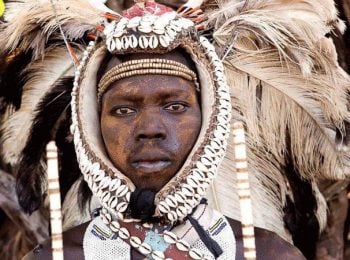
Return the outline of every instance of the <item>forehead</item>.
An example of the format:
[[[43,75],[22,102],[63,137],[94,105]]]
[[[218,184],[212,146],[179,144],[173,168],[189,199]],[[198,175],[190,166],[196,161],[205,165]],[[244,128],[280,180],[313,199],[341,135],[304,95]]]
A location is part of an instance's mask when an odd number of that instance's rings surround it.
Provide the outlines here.
[[[172,97],[186,98],[197,97],[197,92],[195,84],[192,82],[179,77],[174,76],[162,75],[138,75],[131,77],[122,79],[113,83],[112,84],[104,95],[103,100],[108,100],[118,98],[124,98],[131,99],[140,98],[144,99],[148,98],[159,99],[164,99]]]

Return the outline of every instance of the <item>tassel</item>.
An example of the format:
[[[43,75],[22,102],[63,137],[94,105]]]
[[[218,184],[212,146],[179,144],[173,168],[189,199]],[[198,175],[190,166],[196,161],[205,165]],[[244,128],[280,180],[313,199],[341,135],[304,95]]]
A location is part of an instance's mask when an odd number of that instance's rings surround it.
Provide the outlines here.
[[[190,222],[196,231],[202,241],[211,253],[214,255],[215,259],[219,257],[223,252],[221,248],[216,241],[212,239],[209,235],[198,222],[196,219],[195,219],[190,215],[187,217]]]

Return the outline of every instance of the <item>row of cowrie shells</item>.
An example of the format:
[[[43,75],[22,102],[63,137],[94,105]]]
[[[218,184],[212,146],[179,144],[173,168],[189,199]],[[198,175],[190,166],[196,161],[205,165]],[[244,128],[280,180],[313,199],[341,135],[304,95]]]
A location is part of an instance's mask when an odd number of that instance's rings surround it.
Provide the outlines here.
[[[113,21],[109,23],[106,23],[105,28],[103,32],[106,37],[120,37],[128,33],[129,29],[143,33],[154,33],[159,35],[164,34],[165,28],[170,26],[177,31],[186,30],[195,24],[191,20],[178,16],[176,12],[169,12],[159,16],[149,14],[142,17],[134,17],[130,19],[124,17],[117,21]]]
[[[93,193],[98,197],[102,205],[111,209],[118,214],[121,215],[127,210],[131,194],[129,188],[118,179],[113,179],[102,170],[99,163],[91,161],[88,156],[81,139],[80,130],[78,126],[77,111],[77,90],[79,86],[79,82],[81,71],[86,64],[90,54],[95,47],[95,43],[91,41],[84,53],[79,65],[76,70],[72,93],[72,100],[71,104],[72,110],[72,124],[70,128],[72,134],[73,134],[78,163],[83,175],[84,179],[88,184]]]
[[[224,68],[222,63],[219,59],[212,44],[204,37],[200,37],[200,42],[205,51],[214,71],[214,81],[216,82],[217,86],[218,114],[216,115],[217,123],[213,131],[210,143],[204,147],[204,152],[196,163],[195,167],[191,170],[184,183],[180,184],[175,192],[164,197],[158,204],[157,209],[161,216],[165,216],[172,223],[178,220],[182,220],[186,216],[191,213],[192,209],[200,202],[211,182],[216,176],[218,166],[225,154],[226,146],[230,128],[231,110],[230,94],[229,93],[224,72]]]
[[[124,17],[117,22],[115,21],[106,24],[104,31],[106,38],[107,49],[111,52],[123,50],[130,48],[135,48],[139,47],[143,49],[148,48],[157,48],[159,45],[165,48],[169,46],[172,41],[177,37],[178,33],[188,29],[194,25],[192,21],[188,19],[180,17],[176,17],[176,12],[172,12],[161,15],[163,16],[147,15],[143,17],[135,17],[130,20]],[[137,38],[134,34],[130,34],[127,29],[136,29],[143,34]],[[154,35],[146,35],[152,33]]]
[[[140,238],[135,236],[131,236],[129,231],[125,227],[121,227],[118,221],[112,219],[111,214],[104,207],[101,211],[101,217],[103,222],[109,227],[111,231],[115,233],[124,240],[129,240],[130,245],[141,253],[145,256],[150,257],[155,260],[167,260],[163,252],[159,251],[153,250],[151,246],[145,242],[140,239]],[[175,245],[177,249],[184,252],[188,252],[189,256],[193,259],[198,260],[207,260],[204,254],[199,250],[190,246],[189,243],[182,239],[179,239],[174,233],[166,230],[163,234],[164,241],[171,245]]]

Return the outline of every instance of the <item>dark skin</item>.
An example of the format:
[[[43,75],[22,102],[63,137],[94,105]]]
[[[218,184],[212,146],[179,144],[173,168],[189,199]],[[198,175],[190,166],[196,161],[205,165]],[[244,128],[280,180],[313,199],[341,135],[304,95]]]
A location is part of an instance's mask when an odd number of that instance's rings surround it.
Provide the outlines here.
[[[101,130],[103,139],[110,158],[116,167],[124,174],[139,188],[145,188],[159,191],[180,169],[195,143],[201,127],[201,112],[194,83],[179,77],[164,75],[149,75],[145,76],[137,76],[123,79],[112,84],[102,98],[101,121]]]

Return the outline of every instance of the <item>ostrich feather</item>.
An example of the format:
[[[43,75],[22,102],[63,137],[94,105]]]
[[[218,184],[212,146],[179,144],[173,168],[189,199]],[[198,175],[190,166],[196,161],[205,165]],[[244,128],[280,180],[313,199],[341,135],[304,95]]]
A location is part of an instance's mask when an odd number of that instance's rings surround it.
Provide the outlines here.
[[[25,52],[31,48],[34,53],[34,59],[40,57],[44,52],[45,48],[49,39],[56,40],[62,40],[61,35],[58,30],[57,19],[60,24],[67,39],[73,41],[82,38],[86,32],[94,32],[101,19],[101,11],[93,7],[88,1],[82,0],[69,0],[54,1],[57,17],[56,19],[52,6],[49,0],[39,0],[35,1],[27,0],[21,0],[19,1],[9,1],[6,8],[5,19],[6,22],[0,25],[0,53],[4,53],[10,52],[17,48]]]
[[[73,65],[69,57],[67,50],[63,47],[59,47],[46,52],[45,59],[34,61],[29,64],[25,70],[27,76],[23,88],[21,104],[20,108],[12,113],[3,123],[1,127],[1,134],[0,139],[2,143],[2,155],[5,162],[15,166],[18,161],[29,136],[31,127],[34,119],[37,113],[37,106],[45,95],[49,93],[54,82],[58,79],[63,76],[73,75]]]

